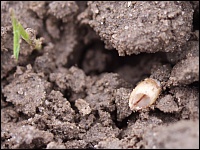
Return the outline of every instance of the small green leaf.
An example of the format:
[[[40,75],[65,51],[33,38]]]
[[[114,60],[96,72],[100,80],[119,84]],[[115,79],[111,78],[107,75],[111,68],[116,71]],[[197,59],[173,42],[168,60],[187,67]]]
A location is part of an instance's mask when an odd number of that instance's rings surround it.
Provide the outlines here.
[[[20,34],[18,29],[14,31],[14,45],[13,46],[14,56],[16,59],[17,61],[18,59],[20,48]]]
[[[11,15],[11,19],[13,28],[13,35],[14,33],[13,40],[13,52],[14,56],[16,59],[17,61],[18,59],[20,48],[20,32],[18,26],[18,22],[15,16],[12,7],[10,10]]]
[[[24,40],[29,44],[31,44],[30,38],[29,35],[25,30],[22,25],[18,22],[18,28],[21,35]]]
[[[11,19],[13,30],[13,54],[16,60],[18,60],[18,58],[20,50],[20,37],[22,37],[28,44],[32,46],[36,49],[41,49],[42,45],[41,46],[42,42],[40,39],[35,39],[35,35],[32,39],[29,34],[23,27],[20,23],[21,22],[18,22],[14,13],[14,11],[11,7],[9,11],[11,15]]]

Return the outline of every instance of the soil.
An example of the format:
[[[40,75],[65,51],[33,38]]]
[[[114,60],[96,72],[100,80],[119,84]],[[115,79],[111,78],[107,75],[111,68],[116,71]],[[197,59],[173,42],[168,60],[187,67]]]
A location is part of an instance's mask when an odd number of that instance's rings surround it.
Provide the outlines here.
[[[1,1],[1,145],[1,149],[26,148],[45,148],[49,149],[56,148],[73,148],[96,149],[103,148],[138,149],[161,148],[188,148],[199,149],[199,144],[199,15],[199,2],[180,1],[168,2],[164,1],[152,2],[147,1],[125,2],[114,2],[54,1],[39,1],[25,2]],[[136,111],[131,111],[128,104],[130,94],[137,83],[148,77],[158,80],[161,84],[162,91],[155,103],[147,108]],[[42,49],[37,51],[22,39],[20,46],[19,60],[15,61],[13,57],[13,34],[11,20],[9,12],[10,7],[14,9],[17,18],[24,28],[30,28],[36,32],[38,38],[43,37]]]

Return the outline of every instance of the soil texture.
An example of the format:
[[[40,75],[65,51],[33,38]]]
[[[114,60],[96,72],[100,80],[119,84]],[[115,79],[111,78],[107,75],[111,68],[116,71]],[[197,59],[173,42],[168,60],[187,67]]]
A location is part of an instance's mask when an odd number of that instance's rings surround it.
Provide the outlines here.
[[[109,148],[124,149],[148,149],[152,148],[199,149],[199,1],[124,1],[119,2],[115,1],[25,1],[1,1],[1,149],[8,149],[34,149],[38,148],[49,149],[68,149],[72,148],[95,149],[105,149]],[[162,90],[155,103],[146,108],[133,112],[129,107],[129,96],[137,84],[146,78],[152,78],[160,82]],[[20,52],[18,62],[13,57],[13,30],[9,11],[10,7],[14,10],[16,17],[25,29],[29,28],[35,32],[37,38],[44,38],[41,50],[36,50],[22,39],[20,43]]]

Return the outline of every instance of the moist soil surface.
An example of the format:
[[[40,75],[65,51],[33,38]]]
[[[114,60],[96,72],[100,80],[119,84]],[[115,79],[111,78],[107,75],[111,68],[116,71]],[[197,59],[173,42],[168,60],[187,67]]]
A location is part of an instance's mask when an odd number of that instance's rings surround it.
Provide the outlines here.
[[[97,149],[101,148],[136,149],[165,148],[199,148],[199,1],[179,1],[168,2],[164,1],[152,2],[148,1],[124,2],[113,2],[55,1],[35,1],[25,2],[1,1],[1,149],[28,148],[32,149],[39,148],[47,149],[58,148],[62,149],[69,148]],[[132,111],[129,107],[129,96],[138,83],[146,78],[152,78],[160,82],[162,89],[160,94],[155,102],[147,108]],[[43,38],[41,50],[36,50],[22,39],[20,43],[20,52],[18,62],[13,57],[13,33],[11,19],[9,11],[11,7],[14,11],[16,17],[25,29],[29,28],[36,33],[36,38]]]

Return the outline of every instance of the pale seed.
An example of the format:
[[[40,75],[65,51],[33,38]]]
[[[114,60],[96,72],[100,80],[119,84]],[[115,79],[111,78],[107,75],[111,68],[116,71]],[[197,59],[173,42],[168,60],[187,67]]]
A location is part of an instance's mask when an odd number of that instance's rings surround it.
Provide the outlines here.
[[[146,108],[152,105],[156,100],[158,98],[161,91],[161,86],[160,82],[154,79],[150,78],[146,78],[145,80],[141,82],[135,87],[130,95],[129,102],[129,106],[131,110],[138,110]]]

